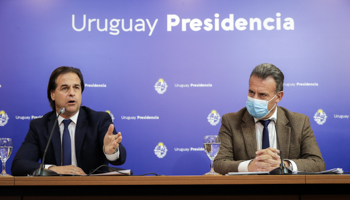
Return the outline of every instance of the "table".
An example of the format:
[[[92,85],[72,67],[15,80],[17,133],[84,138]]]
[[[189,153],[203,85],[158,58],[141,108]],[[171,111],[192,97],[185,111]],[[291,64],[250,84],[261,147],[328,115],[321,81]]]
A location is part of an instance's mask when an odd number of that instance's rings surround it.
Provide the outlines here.
[[[5,176],[7,177],[1,177],[0,175],[0,186],[14,186],[14,177],[10,176],[9,177]]]
[[[345,189],[350,183],[350,175],[238,175],[236,176],[83,176],[39,177],[0,177],[0,199],[19,200],[64,199],[85,200],[96,199],[100,200],[109,199],[127,200],[138,199],[181,199],[179,200],[192,199],[210,200],[217,199],[271,199],[286,200],[322,199],[350,199],[350,191]]]

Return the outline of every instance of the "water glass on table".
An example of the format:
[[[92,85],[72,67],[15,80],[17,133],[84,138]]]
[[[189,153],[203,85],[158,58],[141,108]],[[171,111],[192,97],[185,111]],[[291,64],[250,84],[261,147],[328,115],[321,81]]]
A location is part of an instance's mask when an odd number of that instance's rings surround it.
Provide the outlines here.
[[[10,156],[12,152],[13,146],[12,139],[10,138],[0,138],[0,158],[2,162],[2,174],[1,172],[0,176],[10,176],[10,175],[6,173],[6,162]]]
[[[218,154],[221,142],[220,137],[217,135],[206,135],[204,138],[203,142],[205,151],[206,152],[208,156],[211,161],[211,168],[210,172],[209,172],[204,175],[221,175],[217,173],[216,173],[213,168],[213,162],[217,154]]]

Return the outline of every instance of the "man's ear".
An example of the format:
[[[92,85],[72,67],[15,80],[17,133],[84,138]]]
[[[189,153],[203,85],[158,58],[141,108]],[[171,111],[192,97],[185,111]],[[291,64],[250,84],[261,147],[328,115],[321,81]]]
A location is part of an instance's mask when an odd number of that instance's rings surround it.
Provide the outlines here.
[[[285,92],[282,91],[278,92],[276,96],[277,96],[276,103],[280,102],[282,99],[284,95],[284,93]]]
[[[51,98],[54,102],[55,100],[55,95],[54,91],[51,91]]]

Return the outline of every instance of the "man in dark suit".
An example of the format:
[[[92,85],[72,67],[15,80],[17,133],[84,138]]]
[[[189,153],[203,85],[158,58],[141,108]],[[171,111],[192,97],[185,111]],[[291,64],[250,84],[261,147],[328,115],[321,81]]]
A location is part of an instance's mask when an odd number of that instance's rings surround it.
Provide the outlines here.
[[[310,124],[309,118],[305,115],[292,112],[282,107],[277,107],[277,103],[281,101],[284,95],[283,88],[284,75],[275,65],[265,63],[257,66],[251,73],[249,83],[248,99],[246,103],[246,107],[235,113],[229,113],[222,116],[222,125],[219,132],[221,140],[221,144],[219,152],[214,161],[214,168],[216,172],[223,174],[230,172],[245,172],[270,171],[278,167],[281,163],[278,148],[282,150],[282,156],[285,160],[283,161],[285,165],[294,171],[305,171],[312,172],[325,170],[325,164],[320,151]],[[281,145],[277,146],[277,141],[276,128]]]
[[[124,163],[126,159],[126,151],[121,142],[122,138],[121,133],[117,133],[114,128],[110,115],[105,112],[96,112],[87,107],[81,105],[82,93],[84,89],[84,81],[80,70],[76,68],[63,66],[56,69],[52,72],[48,85],[47,94],[51,106],[53,111],[46,114],[41,118],[30,121],[30,128],[25,139],[17,153],[13,161],[11,170],[13,175],[16,176],[31,174],[40,167],[39,160],[42,160],[47,143],[56,118],[61,108],[65,108],[65,112],[58,117],[58,123],[55,128],[50,146],[49,146],[45,160],[45,168],[53,171],[59,174],[69,174],[84,175],[95,169],[101,165],[106,165],[110,163],[114,165],[120,165]],[[107,167],[103,167],[101,171],[108,171]]]

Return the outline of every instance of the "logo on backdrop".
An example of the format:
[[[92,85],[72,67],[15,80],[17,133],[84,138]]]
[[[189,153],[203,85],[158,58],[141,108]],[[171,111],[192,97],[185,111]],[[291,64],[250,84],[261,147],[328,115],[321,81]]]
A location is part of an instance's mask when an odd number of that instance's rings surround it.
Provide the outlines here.
[[[201,151],[205,151],[203,147],[196,147],[198,148],[193,147],[181,148],[175,147],[174,150],[176,152],[194,152]]]
[[[154,85],[156,91],[160,94],[162,94],[166,92],[167,88],[168,87],[166,83],[163,79],[159,79],[157,83],[156,81],[155,87]]]
[[[103,83],[104,84],[95,84],[97,83],[89,84],[85,83],[85,85],[83,85],[87,88],[88,87],[107,87],[107,85]]]
[[[105,111],[111,116],[112,122],[114,122],[114,118],[115,119],[113,114],[108,110]]]
[[[182,88],[210,88],[214,86],[210,83],[198,83],[196,84],[192,83],[188,83],[190,84],[184,83],[186,84],[174,84],[175,87]]]
[[[138,116],[121,116],[121,119],[124,120],[159,120],[160,117],[158,116],[142,116],[136,115]]]
[[[162,158],[166,156],[167,151],[168,151],[165,145],[161,142],[159,142],[157,146],[156,146],[154,150],[155,154],[158,158]]]
[[[221,118],[219,114],[216,110],[212,110],[210,114],[209,114],[207,118],[209,123],[213,126],[215,126],[220,122],[220,118]]]
[[[9,119],[8,115],[4,112],[6,111],[1,110],[0,113],[0,126],[5,126],[7,123]]]
[[[315,87],[319,86],[319,83],[315,82],[311,83],[313,82],[307,82],[299,83],[301,82],[297,82],[295,83],[283,83],[283,86],[288,87]]]
[[[321,109],[320,109],[315,113],[314,118],[315,122],[319,125],[323,125],[326,121],[327,117],[326,113]]]
[[[42,115],[36,116],[32,115],[30,116],[15,116],[15,119],[18,120],[30,120],[40,118],[42,117]]]
[[[334,114],[334,118],[343,119],[349,119],[349,115],[342,115]]]

